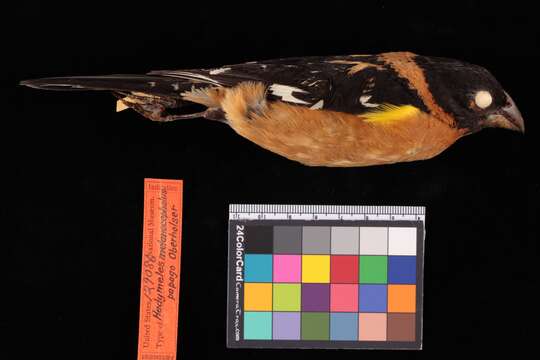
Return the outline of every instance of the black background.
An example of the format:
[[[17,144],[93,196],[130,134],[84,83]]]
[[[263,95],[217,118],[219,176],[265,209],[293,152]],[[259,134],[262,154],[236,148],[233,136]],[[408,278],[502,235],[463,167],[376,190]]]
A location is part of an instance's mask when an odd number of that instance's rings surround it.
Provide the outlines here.
[[[16,10],[3,12],[15,22],[2,28],[4,69],[2,73],[2,129],[3,197],[2,262],[7,270],[3,272],[1,325],[2,331],[1,358],[98,358],[135,359],[137,346],[143,186],[143,177],[185,179],[179,346],[180,359],[210,358],[265,359],[288,355],[327,358],[431,357],[451,353],[520,351],[537,346],[538,272],[538,205],[540,190],[537,167],[540,38],[537,11],[511,0],[499,5],[489,2],[411,4],[382,1],[308,2],[304,3],[261,1],[236,6],[234,2],[110,3],[101,7],[91,2],[73,2],[69,5],[17,1]],[[519,106],[526,121],[527,135],[492,128],[463,139],[436,158],[428,161],[362,168],[309,168],[275,155],[243,139],[225,125],[197,119],[165,124],[152,123],[131,111],[114,113],[114,99],[107,93],[64,93],[37,91],[15,85],[22,79],[50,76],[146,72],[155,69],[210,67],[253,60],[292,56],[370,53],[399,50],[456,58],[483,65],[495,75]],[[225,344],[227,241],[227,207],[229,203],[273,203],[395,205],[423,205],[427,207],[424,315],[424,348],[422,352],[307,350],[227,350]]]

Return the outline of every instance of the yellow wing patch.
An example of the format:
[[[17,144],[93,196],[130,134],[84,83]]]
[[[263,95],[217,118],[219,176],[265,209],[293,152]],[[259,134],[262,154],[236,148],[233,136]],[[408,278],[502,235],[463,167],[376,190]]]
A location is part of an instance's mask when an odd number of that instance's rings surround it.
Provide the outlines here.
[[[375,109],[368,112],[362,114],[357,116],[364,118],[366,122],[379,123],[388,123],[392,122],[407,119],[416,116],[420,114],[421,110],[411,105],[402,105],[398,106],[389,104],[383,104]]]

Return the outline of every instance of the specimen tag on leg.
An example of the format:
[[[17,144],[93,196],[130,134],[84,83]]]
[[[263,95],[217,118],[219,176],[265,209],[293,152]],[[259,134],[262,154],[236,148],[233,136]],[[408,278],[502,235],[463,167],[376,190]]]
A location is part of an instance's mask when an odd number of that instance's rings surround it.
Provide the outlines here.
[[[176,360],[177,349],[178,317],[179,301],[180,269],[182,214],[182,193],[183,185],[182,180],[150,179],[145,179],[144,186],[144,207],[142,264],[138,347],[138,360]]]

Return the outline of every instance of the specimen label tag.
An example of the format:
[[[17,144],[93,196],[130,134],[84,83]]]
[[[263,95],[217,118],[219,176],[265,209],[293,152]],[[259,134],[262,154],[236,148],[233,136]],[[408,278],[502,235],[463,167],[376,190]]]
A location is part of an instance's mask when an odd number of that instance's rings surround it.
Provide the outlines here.
[[[139,326],[138,349],[138,360],[175,360],[177,351],[178,313],[179,303],[180,269],[182,213],[182,194],[183,184],[181,180],[152,179],[145,179],[144,186],[144,207],[142,264]]]

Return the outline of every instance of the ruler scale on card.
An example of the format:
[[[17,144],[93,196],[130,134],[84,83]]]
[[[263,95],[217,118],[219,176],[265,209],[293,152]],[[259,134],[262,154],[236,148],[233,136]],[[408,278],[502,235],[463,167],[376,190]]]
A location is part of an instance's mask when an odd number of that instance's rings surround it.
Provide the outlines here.
[[[138,360],[175,360],[177,352],[178,314],[180,277],[181,236],[182,220],[182,184],[182,180],[152,179],[145,179],[144,186],[144,202],[143,241],[140,304],[138,350]]]
[[[425,208],[416,206],[285,205],[269,204],[234,204],[229,206],[229,276],[227,346],[234,348],[328,348],[375,349],[422,349],[423,273]]]
[[[420,206],[345,206],[323,205],[282,205],[260,204],[256,205],[240,204],[231,204],[229,207],[229,218],[241,220],[260,220],[264,219],[273,220],[386,220],[390,221],[409,220],[425,221],[425,208]]]

